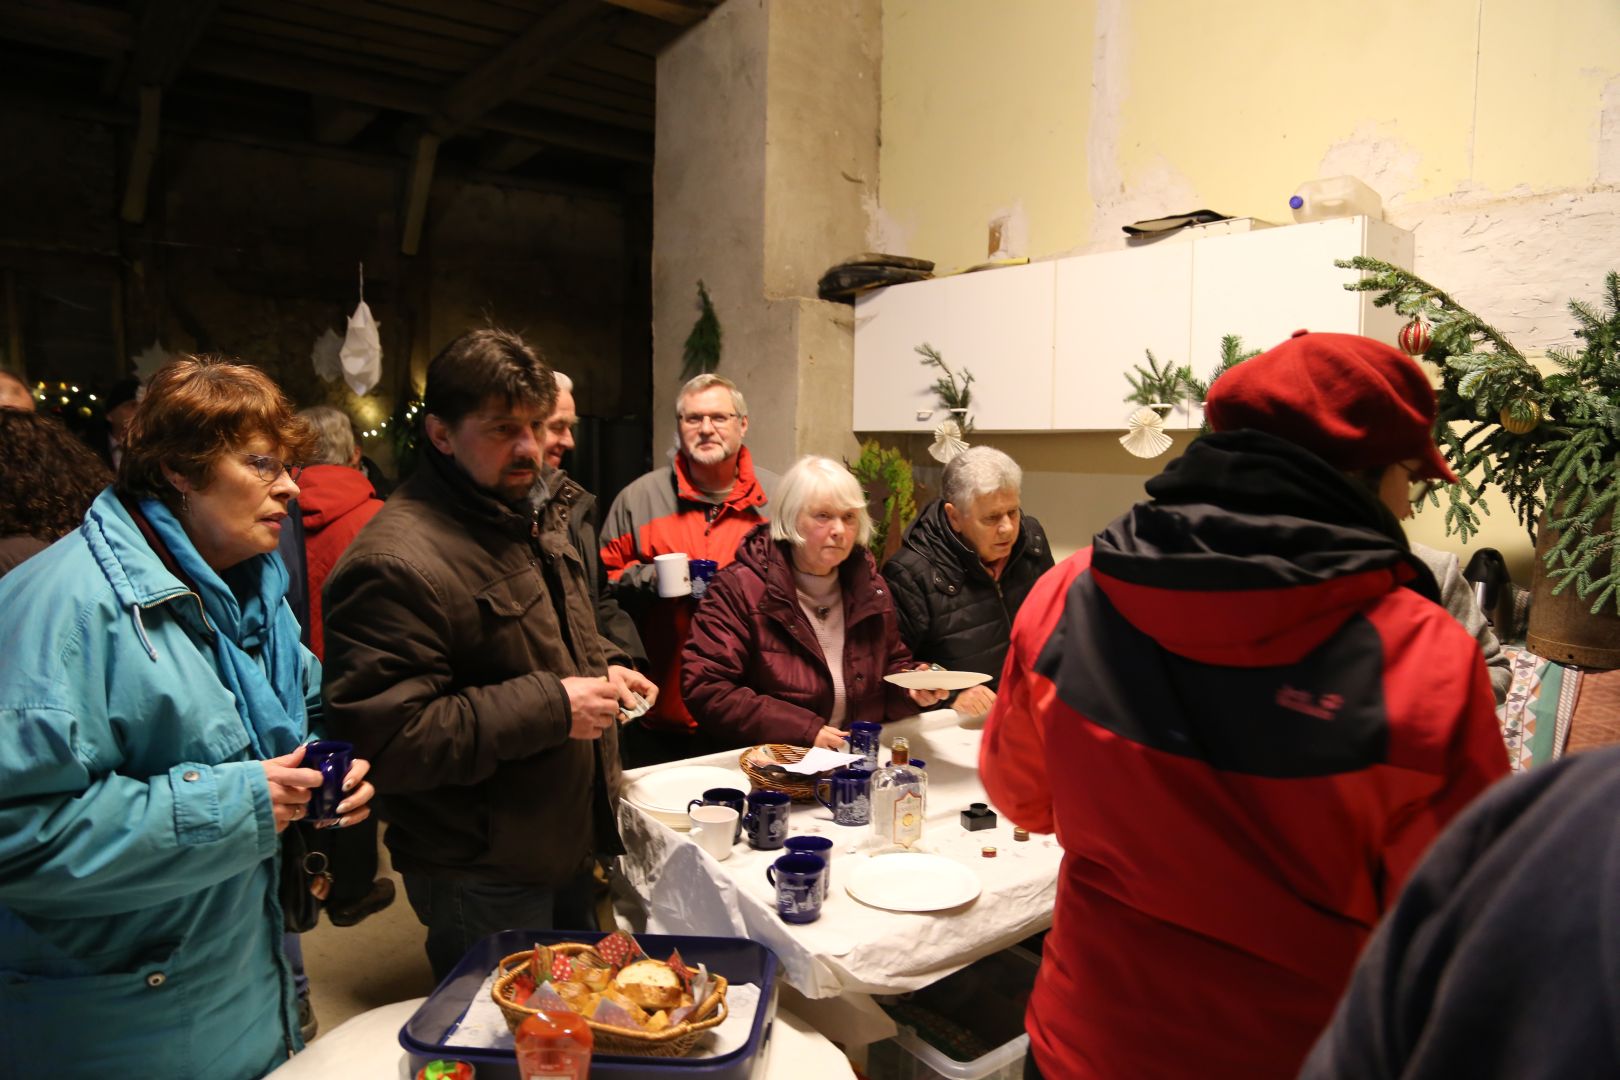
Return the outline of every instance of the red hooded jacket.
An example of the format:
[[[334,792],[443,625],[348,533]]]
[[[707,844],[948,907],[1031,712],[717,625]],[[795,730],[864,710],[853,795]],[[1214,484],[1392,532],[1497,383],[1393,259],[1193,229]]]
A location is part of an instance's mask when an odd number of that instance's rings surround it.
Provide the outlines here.
[[[1243,431],[1206,436],[1147,486],[1151,496],[1042,578],[1022,606],[981,750],[981,775],[993,803],[1019,826],[1056,835],[1064,850],[1053,926],[1026,1019],[1036,1061],[1046,1075],[1065,1078],[1292,1077],[1330,1016],[1360,949],[1428,844],[1454,815],[1508,769],[1482,655],[1471,637],[1432,599],[1434,580],[1408,551],[1395,518],[1323,461],[1273,436]]]
[[[775,742],[810,747],[832,710],[834,694],[829,668],[812,626],[798,603],[794,578],[784,543],[771,540],[769,524],[756,527],[743,541],[732,565],[717,574],[692,618],[691,636],[683,651],[682,684],[686,702],[702,734],[721,745],[744,746]],[[882,681],[884,675],[913,667],[912,656],[901,639],[889,585],[877,572],[872,555],[860,545],[841,565],[840,577],[845,616],[844,679],[847,721],[883,721],[917,713],[905,690]]]
[[[364,526],[384,505],[363,473],[347,466],[324,464],[305,467],[297,481],[300,489],[298,499],[303,519],[309,590],[310,619],[309,636],[311,651],[324,661],[324,642],[321,589],[338,559]]]

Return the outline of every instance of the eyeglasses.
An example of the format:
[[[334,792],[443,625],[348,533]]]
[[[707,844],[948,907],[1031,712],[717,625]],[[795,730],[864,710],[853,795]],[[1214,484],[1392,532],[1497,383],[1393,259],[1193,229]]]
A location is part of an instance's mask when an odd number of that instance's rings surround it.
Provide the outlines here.
[[[1415,506],[1419,506],[1425,503],[1444,485],[1443,481],[1436,479],[1422,479],[1412,478],[1409,482],[1409,500]]]
[[[243,459],[254,471],[260,480],[267,484],[275,482],[284,472],[296,483],[302,471],[302,467],[296,465],[288,466],[278,459],[270,456],[237,452],[237,456]]]
[[[683,414],[680,419],[683,426],[694,428],[701,428],[706,420],[717,429],[726,425],[737,418],[739,414],[732,412],[707,414],[698,413],[692,414]]]

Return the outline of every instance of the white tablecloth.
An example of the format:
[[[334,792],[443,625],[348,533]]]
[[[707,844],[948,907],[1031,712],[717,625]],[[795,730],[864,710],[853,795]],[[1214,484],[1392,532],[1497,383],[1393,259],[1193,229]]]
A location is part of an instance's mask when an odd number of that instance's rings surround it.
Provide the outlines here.
[[[938,913],[900,913],[867,906],[845,892],[842,884],[869,842],[870,828],[838,826],[820,804],[794,804],[792,834],[822,833],[835,839],[831,889],[819,920],[806,925],[787,925],[776,914],[774,891],[764,873],[782,851],[757,851],[740,842],[728,860],[716,861],[683,834],[623,800],[619,817],[628,854],[621,859],[622,871],[648,907],[648,930],[654,932],[748,937],[772,947],[784,964],[787,981],[809,999],[916,990],[1050,925],[1061,851],[1053,838],[1038,835],[1020,843],[1012,838],[1012,825],[1003,816],[994,830],[965,831],[959,813],[974,802],[988,802],[976,768],[981,731],[961,726],[952,710],[939,710],[884,726],[884,745],[897,735],[908,737],[913,757],[925,760],[929,781],[923,849],[954,858],[978,875],[984,890],[968,905]],[[627,772],[627,782],[677,764],[737,765],[738,751]],[[998,849],[993,860],[981,856],[986,844]]]

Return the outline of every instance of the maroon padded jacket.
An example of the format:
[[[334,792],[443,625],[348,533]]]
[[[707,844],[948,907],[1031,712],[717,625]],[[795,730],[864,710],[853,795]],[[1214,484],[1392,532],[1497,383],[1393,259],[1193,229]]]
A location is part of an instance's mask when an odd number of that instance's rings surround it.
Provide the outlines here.
[[[799,607],[787,544],[770,539],[770,526],[762,523],[745,536],[734,562],[716,575],[693,617],[691,635],[682,652],[682,687],[685,701],[702,735],[720,745],[737,747],[774,742],[810,747],[833,707],[833,686],[827,663],[808,618]],[[846,635],[843,658],[847,721],[884,721],[914,714],[918,710],[904,690],[883,681],[884,675],[913,667],[912,657],[901,638],[892,597],[868,550],[859,546],[841,566]]]

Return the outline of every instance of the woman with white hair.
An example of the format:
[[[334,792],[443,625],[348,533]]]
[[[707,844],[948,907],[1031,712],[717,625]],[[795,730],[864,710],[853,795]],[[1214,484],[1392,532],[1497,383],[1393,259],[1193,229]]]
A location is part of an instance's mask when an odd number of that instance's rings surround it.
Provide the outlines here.
[[[901,638],[890,592],[865,545],[872,527],[861,486],[843,465],[825,457],[805,456],[782,478],[772,521],[758,526],[743,539],[734,562],[717,574],[693,618],[691,636],[683,651],[682,693],[702,736],[719,748],[775,742],[842,749],[850,722],[896,719],[943,700],[943,691],[904,691],[883,681],[883,675],[917,667]]]

